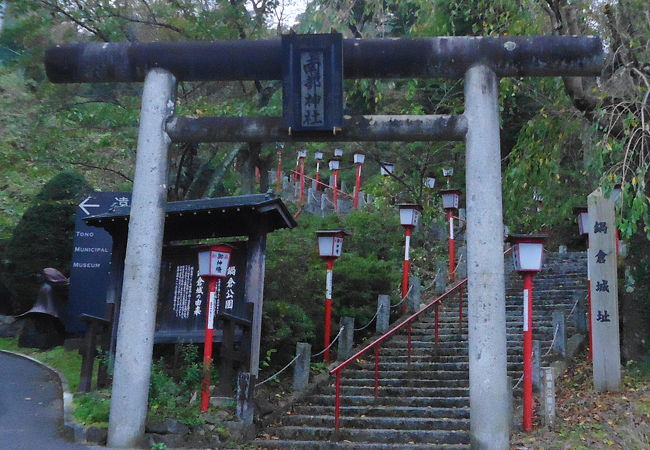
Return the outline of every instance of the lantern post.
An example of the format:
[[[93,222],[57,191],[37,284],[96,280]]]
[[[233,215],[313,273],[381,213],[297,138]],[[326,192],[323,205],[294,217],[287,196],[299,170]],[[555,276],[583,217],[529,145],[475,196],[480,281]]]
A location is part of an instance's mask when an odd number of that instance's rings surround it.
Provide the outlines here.
[[[218,307],[216,296],[216,291],[220,280],[226,276],[232,250],[232,246],[220,244],[212,246],[200,252],[199,253],[199,276],[205,280],[208,284],[208,292],[206,306],[206,316],[204,342],[203,377],[201,395],[201,412],[207,411],[209,407],[211,378],[212,356],[212,352],[214,333],[214,323],[215,313]]]
[[[338,214],[338,179],[339,173],[340,163],[339,159],[329,159],[329,168],[332,174],[331,177],[331,186],[330,186],[333,190],[333,195],[334,211]]]
[[[307,151],[304,149],[298,152],[299,169],[300,183],[300,189],[299,204],[303,205],[304,201],[305,181],[305,159],[307,155]]]
[[[355,153],[353,156],[356,167],[356,176],[354,192],[353,199],[353,208],[358,211],[359,203],[359,198],[361,187],[361,183],[362,167],[364,163],[365,159],[365,155],[361,153]]]
[[[382,162],[381,165],[380,170],[380,174],[383,176],[387,177],[392,175],[395,169],[395,164],[391,162]]]
[[[449,262],[449,280],[453,282],[455,279],[455,248],[454,225],[454,217],[459,207],[461,191],[457,189],[445,189],[441,191],[443,208],[446,214],[448,225],[448,240]]]
[[[344,236],[350,234],[340,228],[336,230],[322,230],[316,231],[319,251],[319,256],[326,261],[326,288],[325,303],[324,326],[323,346],[325,350],[323,356],[324,361],[327,365],[330,360],[330,352],[328,347],[330,346],[331,320],[332,298],[333,270],[335,260],[341,255]]]
[[[576,217],[579,229],[579,234],[586,236],[587,253],[589,253],[589,219],[588,208],[585,206],[576,206],[573,210]],[[589,258],[587,258],[587,317],[589,337],[589,359],[593,360],[593,341],[591,317],[591,305],[592,301],[591,296],[591,285],[589,265],[590,263]]]
[[[323,159],[323,152],[317,151],[316,151],[314,156],[316,161],[316,172],[315,176],[316,182],[316,190],[321,190],[321,180],[320,165]]]
[[[523,422],[522,426],[524,431],[528,432],[532,430],[533,417],[532,374],[532,341],[533,319],[533,276],[542,269],[544,250],[543,245],[546,235],[520,235],[514,234],[507,238],[513,245],[513,257],[515,269],[523,276],[523,332],[524,336],[523,343]]]
[[[405,233],[405,249],[403,265],[403,269],[401,291],[401,298],[403,299],[407,296],[409,288],[410,256],[410,241],[413,228],[417,227],[422,208],[419,204],[406,203],[397,205],[399,209],[400,219],[400,224],[404,227]],[[402,303],[402,314],[407,312],[406,303]]]
[[[276,190],[279,195],[282,190],[282,151],[284,148],[284,143],[278,142],[276,145],[277,157],[276,180]]]

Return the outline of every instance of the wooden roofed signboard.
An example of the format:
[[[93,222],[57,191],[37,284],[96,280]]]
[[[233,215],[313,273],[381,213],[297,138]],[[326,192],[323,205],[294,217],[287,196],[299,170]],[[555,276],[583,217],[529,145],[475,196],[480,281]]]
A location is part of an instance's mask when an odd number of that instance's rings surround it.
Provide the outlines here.
[[[228,242],[234,249],[226,277],[221,281],[217,291],[218,300],[216,318],[222,326],[216,326],[215,343],[224,340],[224,322],[236,323],[235,338],[254,352],[259,343],[252,342],[260,331],[262,300],[261,296],[263,279],[258,273],[263,273],[265,237],[267,233],[283,228],[292,228],[297,225],[282,201],[271,194],[250,195],[174,202],[167,203],[164,236],[156,324],[155,343],[202,342],[205,319],[204,307],[206,300],[207,290],[198,274],[198,251],[205,246],[195,244],[198,239],[247,237],[249,239]],[[124,259],[130,213],[130,207],[118,207],[110,212],[85,218],[87,225],[106,229],[113,237],[113,268],[109,288],[109,296],[118,304],[114,318],[118,316],[124,270]],[[118,324],[114,321],[114,335]],[[251,355],[255,361],[258,355]],[[189,244],[182,241],[194,241]]]

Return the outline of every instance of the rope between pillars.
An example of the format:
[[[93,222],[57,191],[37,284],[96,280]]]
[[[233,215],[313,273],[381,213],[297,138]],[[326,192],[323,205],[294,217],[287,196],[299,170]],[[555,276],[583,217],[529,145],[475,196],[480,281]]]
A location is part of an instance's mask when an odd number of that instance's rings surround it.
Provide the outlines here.
[[[410,285],[408,290],[406,294],[401,300],[401,301],[395,304],[396,305],[391,305],[391,308],[394,308],[402,304],[407,298],[413,287],[413,285]]]
[[[523,373],[517,382],[513,387],[512,390],[514,391],[519,385],[522,382],[523,378]]]
[[[556,324],[555,329],[554,335],[551,343],[546,353],[543,355],[541,356],[543,357],[547,356],[551,351],[553,349],[554,343],[556,339],[559,329],[560,324]]]
[[[326,351],[331,348],[340,336],[342,333],[345,327],[341,327],[338,334],[336,336],[327,347],[320,352],[314,355],[311,356],[313,357],[317,357],[321,355]]]
[[[275,374],[269,377],[263,381],[261,382],[256,384],[255,387],[258,387],[275,378],[293,364],[301,355],[296,355],[290,362],[279,371]]]
[[[578,297],[575,302],[570,312],[567,316],[568,319],[571,315],[572,315],[578,304],[580,300],[580,298]],[[587,297],[588,296],[585,296],[585,300]]]
[[[261,382],[256,384],[255,387],[258,387],[264,384],[273,379],[274,379],[292,365],[301,355],[296,355],[293,359],[277,372]],[[319,353],[311,356],[316,357],[322,354],[332,346],[340,336],[345,327],[341,327],[340,331],[334,339],[329,346],[324,349]]]
[[[381,308],[379,307],[378,307],[375,314],[374,315],[367,324],[360,328],[355,328],[354,331],[362,331],[372,324],[375,319],[378,315],[379,312]]]

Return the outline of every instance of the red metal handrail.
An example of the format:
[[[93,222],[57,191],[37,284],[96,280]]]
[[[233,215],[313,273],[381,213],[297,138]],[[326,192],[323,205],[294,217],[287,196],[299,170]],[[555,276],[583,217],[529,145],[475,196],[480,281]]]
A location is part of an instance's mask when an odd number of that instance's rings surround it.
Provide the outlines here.
[[[468,281],[466,277],[447,291],[435,299],[421,310],[413,314],[371,343],[350,357],[329,372],[336,375],[335,388],[336,388],[335,411],[335,429],[339,430],[340,414],[340,391],[341,371],[347,366],[358,359],[371,349],[375,349],[375,395],[377,394],[379,386],[378,354],[380,345],[404,327],[408,326],[409,343],[408,347],[409,361],[410,363],[411,345],[410,333],[413,320],[414,321],[427,312],[432,308],[436,308],[443,299],[460,288]],[[437,337],[437,326],[436,328],[436,339]]]
[[[378,395],[379,383],[379,355],[380,345],[407,325],[408,341],[408,360],[410,365],[411,359],[411,331],[412,323],[422,315],[434,308],[435,314],[435,342],[438,343],[438,327],[439,315],[438,308],[442,300],[459,289],[459,327],[462,326],[462,289],[469,279],[465,278],[451,288],[423,308],[419,311],[413,314],[365,347],[351,356],[329,372],[330,374],[335,374],[335,428],[338,432],[340,423],[340,402],[341,380],[341,373],[343,369],[353,362],[357,360],[370,350],[374,348],[375,360],[374,396]],[[504,256],[512,250],[512,246],[504,251]]]
[[[316,183],[323,186],[328,188],[332,188],[333,187],[328,184],[321,182],[323,181],[317,180],[306,175],[304,175],[304,178],[312,181],[316,181]],[[341,194],[350,198],[353,198],[353,195],[350,194],[343,191],[339,189],[338,192]],[[300,172],[295,170],[290,171],[295,175],[297,175],[302,176]]]

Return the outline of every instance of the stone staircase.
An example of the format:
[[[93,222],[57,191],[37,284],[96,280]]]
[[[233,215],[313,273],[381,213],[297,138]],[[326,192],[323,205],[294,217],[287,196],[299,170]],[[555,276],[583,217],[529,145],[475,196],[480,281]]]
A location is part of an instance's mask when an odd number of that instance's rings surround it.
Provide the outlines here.
[[[444,299],[439,316],[439,343],[435,345],[433,311],[412,326],[412,354],[410,364],[407,353],[407,337],[403,332],[382,344],[379,365],[380,376],[378,395],[374,396],[374,356],[372,352],[342,372],[340,431],[334,431],[334,382],[297,404],[276,423],[264,431],[274,439],[259,439],[251,443],[259,448],[316,449],[347,448],[351,449],[426,448],[452,449],[469,448],[469,390],[467,328],[466,315],[462,324],[458,324],[458,294]],[[544,270],[536,277],[534,285],[534,337],[541,341],[542,354],[546,353],[553,339],[554,330],[550,312],[559,308],[569,314],[577,297],[585,297],[586,255],[578,253],[547,254]],[[515,384],[522,374],[522,300],[520,276],[512,271],[511,257],[506,258],[507,300],[508,371]],[[571,320],[567,320],[567,336],[572,334]],[[468,306],[464,297],[464,312]]]

